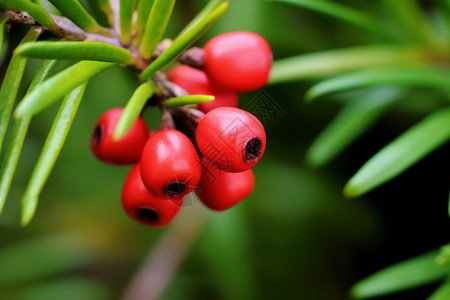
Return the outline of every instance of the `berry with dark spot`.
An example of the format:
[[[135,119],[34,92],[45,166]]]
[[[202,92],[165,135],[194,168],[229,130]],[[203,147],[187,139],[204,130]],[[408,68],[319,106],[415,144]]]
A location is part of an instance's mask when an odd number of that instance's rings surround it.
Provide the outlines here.
[[[148,191],[142,181],[140,173],[140,167],[139,163],[132,167],[125,180],[122,191],[122,205],[127,214],[134,220],[142,224],[152,227],[164,226],[171,222],[178,212],[182,203],[181,199],[175,200],[169,200],[166,198],[159,198]]]
[[[157,197],[170,199],[181,198],[193,190],[197,185],[201,176],[201,168],[197,152],[193,144],[184,134],[177,130],[170,129],[159,131],[150,137],[144,147],[141,157],[141,173],[142,179],[147,189]]]
[[[92,152],[100,161],[111,164],[118,165],[132,164],[138,162],[143,148],[149,136],[149,131],[144,121],[139,117],[128,133],[120,139],[116,141],[113,138],[113,134],[123,110],[122,108],[114,108],[107,111],[100,117],[95,126],[92,134],[90,143]]]
[[[237,108],[221,107],[213,110],[206,114],[200,121],[197,128],[196,137],[197,146],[205,158],[218,168],[228,172],[242,172],[253,167],[260,159],[265,151],[266,139],[264,128],[260,121],[253,115],[243,110]]]

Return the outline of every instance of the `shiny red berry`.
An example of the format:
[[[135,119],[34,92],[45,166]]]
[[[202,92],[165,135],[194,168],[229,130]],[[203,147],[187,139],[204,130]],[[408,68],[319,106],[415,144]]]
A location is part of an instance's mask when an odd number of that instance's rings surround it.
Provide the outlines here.
[[[215,97],[214,102],[199,104],[199,108],[202,112],[206,113],[215,108],[224,106],[233,107],[238,107],[238,97],[236,93],[211,85],[211,84],[205,72],[185,65],[179,65],[168,71],[167,76],[169,80],[184,89],[190,94],[198,94],[211,95]]]
[[[157,197],[174,199],[183,197],[194,189],[197,185],[201,176],[201,168],[197,152],[191,141],[185,135],[179,131],[170,129],[171,130],[163,130],[156,133],[149,138],[143,150],[141,158],[141,173],[142,179],[147,189]]]
[[[197,146],[201,152],[212,164],[221,169],[228,172],[242,172],[254,166],[260,159],[264,152],[266,144],[266,137],[264,129],[259,120],[251,114],[238,108],[222,107],[213,110],[206,114],[200,121],[197,128],[196,137]]]
[[[92,151],[98,159],[106,163],[120,165],[135,163],[139,161],[142,150],[149,136],[148,128],[143,120],[139,117],[129,132],[122,138],[116,141],[113,138],[113,134],[123,110],[122,108],[114,108],[107,111],[101,116],[96,124],[92,134],[90,143]]]
[[[202,160],[202,177],[196,191],[196,193],[204,205],[213,210],[222,211],[227,209],[235,205],[251,194],[254,188],[255,182],[253,171],[249,169],[243,172],[235,173],[226,172],[217,168],[210,164],[204,157]]]
[[[207,43],[204,48],[204,65],[205,71],[212,82],[230,90],[240,93],[256,90],[264,86],[268,80],[272,63],[272,53],[270,47],[264,38],[257,34],[250,32],[231,32],[216,36]]]
[[[136,221],[142,224],[153,227],[166,225],[174,218],[180,209],[181,204],[181,200],[172,201],[172,200],[158,198],[148,191],[142,181],[140,173],[140,168],[139,163],[131,168],[124,183],[122,191],[122,205],[127,214]]]

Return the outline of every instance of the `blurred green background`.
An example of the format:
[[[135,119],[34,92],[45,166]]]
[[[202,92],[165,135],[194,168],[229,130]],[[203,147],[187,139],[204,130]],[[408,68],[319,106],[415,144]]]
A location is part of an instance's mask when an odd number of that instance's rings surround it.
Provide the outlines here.
[[[240,95],[241,107],[259,108],[261,96],[276,104],[277,113],[262,117],[267,133],[267,149],[262,160],[255,168],[256,186],[252,196],[225,213],[209,213],[195,200],[187,202],[176,222],[167,228],[155,229],[143,227],[129,219],[122,210],[120,202],[121,186],[129,168],[104,165],[94,158],[89,149],[90,134],[97,119],[107,109],[124,105],[138,84],[132,70],[116,67],[97,75],[90,83],[66,143],[43,193],[34,219],[25,229],[19,226],[19,201],[57,109],[57,104],[40,114],[33,120],[5,211],[0,216],[0,299],[82,299],[86,300],[119,299],[125,295],[136,273],[146,263],[149,253],[158,259],[145,286],[156,294],[161,287],[160,299],[322,299],[326,300],[347,299],[349,288],[360,279],[390,264],[435,248],[449,241],[447,209],[450,157],[448,144],[433,153],[401,176],[361,198],[349,200],[342,197],[342,187],[358,168],[379,149],[427,114],[427,105],[410,106],[406,115],[401,107],[388,113],[372,129],[329,165],[316,169],[305,165],[305,154],[314,139],[342,106],[342,102],[331,98],[307,104],[303,100],[304,93],[315,81],[296,82],[267,86],[261,91]],[[275,60],[293,55],[373,43],[372,37],[359,29],[320,14],[282,4],[256,0],[231,0],[229,12],[195,45],[202,46],[210,38],[222,32],[241,30],[254,31],[264,36],[272,47]],[[177,3],[166,36],[171,38],[203,7],[205,1],[184,0]],[[425,299],[435,286],[394,295],[382,299]],[[375,14],[372,1],[337,1]],[[32,60],[25,74],[29,82],[38,63]],[[13,49],[17,40],[11,37],[8,47]]]

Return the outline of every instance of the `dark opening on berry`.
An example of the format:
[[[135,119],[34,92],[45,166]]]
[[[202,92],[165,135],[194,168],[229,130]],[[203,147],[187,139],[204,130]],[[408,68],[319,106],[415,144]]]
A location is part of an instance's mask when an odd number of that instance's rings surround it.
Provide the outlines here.
[[[159,216],[154,210],[147,208],[141,208],[136,211],[136,212],[139,219],[144,222],[153,222],[157,220],[158,220]]]
[[[103,135],[103,127],[102,125],[98,125],[95,129],[92,138],[93,146],[96,147],[99,145],[102,139]]]
[[[177,196],[183,193],[186,189],[186,183],[174,182],[166,185],[163,189],[163,193],[168,196]]]
[[[249,140],[246,145],[245,152],[245,160],[247,163],[252,161],[256,159],[260,156],[262,149],[262,143],[259,137],[256,137]]]

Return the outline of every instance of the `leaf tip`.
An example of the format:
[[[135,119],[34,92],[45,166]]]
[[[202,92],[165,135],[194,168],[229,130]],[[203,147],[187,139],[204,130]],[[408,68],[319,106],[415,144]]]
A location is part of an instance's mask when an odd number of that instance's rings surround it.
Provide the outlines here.
[[[112,137],[114,142],[116,142],[123,138],[125,136],[126,132],[121,128],[119,128],[118,125],[113,133],[113,137]]]
[[[343,193],[344,197],[345,197],[348,199],[354,198],[360,195],[360,190],[359,192],[358,188],[353,185],[352,181],[350,181],[344,186]]]
[[[24,227],[28,225],[31,221],[34,215],[36,209],[36,205],[38,200],[37,197],[33,196],[24,196],[24,198],[22,198],[22,202],[21,221],[21,226]]]
[[[308,90],[304,96],[303,99],[305,103],[311,103],[314,98],[311,92],[311,90]]]

